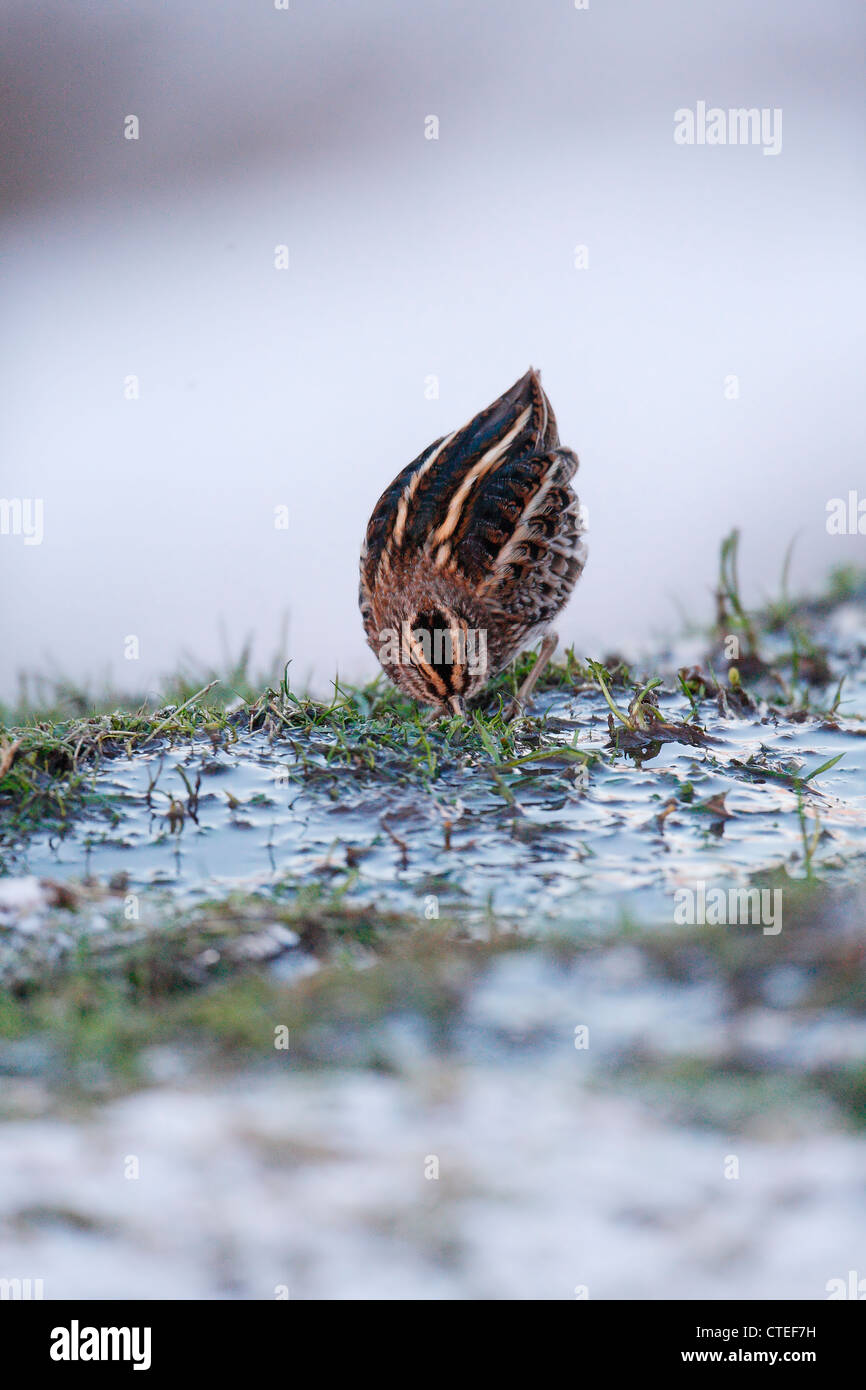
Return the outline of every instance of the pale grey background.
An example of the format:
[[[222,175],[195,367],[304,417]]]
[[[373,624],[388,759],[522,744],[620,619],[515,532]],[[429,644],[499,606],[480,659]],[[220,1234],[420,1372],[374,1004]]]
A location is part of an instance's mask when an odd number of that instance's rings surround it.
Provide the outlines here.
[[[356,607],[357,548],[368,514],[385,483],[426,444],[487,403],[532,363],[541,368],[566,441],[581,454],[580,491],[591,512],[590,564],[559,630],[592,655],[678,625],[674,595],[696,616],[707,615],[720,535],[740,524],[748,594],[774,591],[790,537],[799,532],[793,580],[812,585],[834,564],[866,558],[866,537],[832,538],[825,531],[826,500],[865,483],[862,414],[864,359],[863,9],[857,3],[601,3],[581,13],[567,0],[293,2],[287,14],[264,0],[186,0],[173,8],[134,0],[121,6],[4,4],[4,155],[3,495],[43,497],[46,539],[38,548],[1,536],[3,694],[19,667],[153,686],[185,648],[218,660],[222,621],[234,645],[253,630],[261,657],[271,656],[286,609],[296,678],[372,673]],[[754,148],[680,148],[673,143],[673,111],[698,102],[783,108],[783,152],[775,159]],[[123,661],[125,635],[141,638],[141,662]],[[123,378],[140,376],[141,400],[123,401]],[[275,244],[290,245],[290,271],[273,269]],[[126,113],[141,119],[139,142],[122,139]],[[290,505],[290,530],[274,530],[273,507]],[[726,374],[740,376],[741,399],[724,399]],[[589,246],[589,270],[573,269],[575,244]],[[438,143],[423,138],[428,113],[441,120]],[[425,400],[425,376],[439,375],[440,400]]]

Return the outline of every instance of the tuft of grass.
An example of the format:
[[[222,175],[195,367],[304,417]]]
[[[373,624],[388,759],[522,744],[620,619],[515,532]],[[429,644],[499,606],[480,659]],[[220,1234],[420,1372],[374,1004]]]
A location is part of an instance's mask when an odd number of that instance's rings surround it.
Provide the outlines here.
[[[0,726],[0,747],[5,747],[7,756],[0,763],[0,825],[6,835],[26,833],[39,825],[62,828],[75,813],[87,805],[108,808],[108,803],[96,793],[92,774],[104,757],[128,756],[162,740],[169,742],[206,736],[215,744],[236,739],[235,729],[224,709],[199,702],[213,687],[208,685],[178,706],[165,705],[149,713],[142,707],[86,716],[60,722],[40,718],[13,728]]]
[[[754,622],[741,597],[739,573],[739,530],[735,528],[721,543],[716,598],[716,629],[721,640],[730,635],[737,636],[743,643],[745,656],[756,662],[760,661],[758,637]]]

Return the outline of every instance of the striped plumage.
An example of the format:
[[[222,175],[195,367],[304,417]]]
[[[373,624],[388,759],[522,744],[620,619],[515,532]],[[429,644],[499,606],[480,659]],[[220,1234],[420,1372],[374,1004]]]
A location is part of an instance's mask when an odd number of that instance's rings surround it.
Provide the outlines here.
[[[457,709],[547,629],[567,601],[586,561],[578,500],[569,484],[579,464],[574,452],[560,446],[555,418],[536,371],[531,369],[501,397],[459,429],[437,441],[407,466],[383,493],[370,518],[361,555],[360,606],[368,641],[393,682],[422,703]],[[435,640],[442,630],[451,635],[451,649]],[[542,651],[545,662],[556,640],[552,638]],[[392,634],[402,634],[396,658]],[[486,666],[482,669],[481,646],[486,644]]]

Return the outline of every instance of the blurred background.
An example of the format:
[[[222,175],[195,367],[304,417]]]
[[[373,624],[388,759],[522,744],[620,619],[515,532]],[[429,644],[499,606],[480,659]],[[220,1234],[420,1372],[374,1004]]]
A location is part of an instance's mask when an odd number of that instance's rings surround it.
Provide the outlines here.
[[[743,579],[751,594],[777,591],[785,550],[797,533],[793,587],[815,585],[829,568],[862,556],[864,537],[827,535],[826,502],[863,484],[862,393],[864,358],[863,10],[841,0],[704,5],[561,0],[443,0],[411,8],[392,0],[328,4],[189,0],[173,9],[137,1],[39,6],[5,0],[2,54],[4,328],[3,497],[44,499],[44,541],[0,537],[2,695],[23,668],[138,689],[154,687],[185,650],[212,662],[252,633],[262,662],[277,650],[283,614],[295,683],[373,674],[356,607],[357,553],[367,518],[384,485],[427,444],[485,405],[531,364],[540,367],[566,442],[581,455],[580,491],[590,513],[590,563],[559,631],[594,656],[708,613],[719,538],[735,524],[743,529]],[[674,144],[674,111],[707,105],[782,108],[782,151]],[[124,659],[126,637],[138,637],[139,661]],[[127,116],[139,118],[139,139],[124,138]],[[289,269],[275,268],[275,247],[288,247]]]

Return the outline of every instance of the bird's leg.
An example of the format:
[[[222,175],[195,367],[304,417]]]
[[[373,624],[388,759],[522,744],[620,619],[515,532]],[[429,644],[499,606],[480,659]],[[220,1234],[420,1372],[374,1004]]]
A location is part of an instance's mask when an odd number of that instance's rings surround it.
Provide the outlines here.
[[[554,633],[547,633],[543,638],[537,659],[533,667],[526,677],[519,689],[516,697],[506,709],[505,716],[509,721],[522,712],[522,708],[528,701],[539,679],[543,673],[558,643],[558,636]]]
[[[554,633],[547,633],[543,639],[536,662],[519,689],[517,697],[521,703],[525,703],[531,695],[537,682],[549,663],[551,657],[558,644],[558,636]]]

